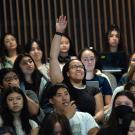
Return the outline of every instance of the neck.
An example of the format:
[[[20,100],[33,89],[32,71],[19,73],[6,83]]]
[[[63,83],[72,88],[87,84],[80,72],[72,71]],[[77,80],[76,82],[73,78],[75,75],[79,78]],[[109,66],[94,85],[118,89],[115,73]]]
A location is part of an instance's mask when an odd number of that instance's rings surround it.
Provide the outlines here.
[[[110,52],[117,52],[118,50],[118,48],[116,47],[110,47]]]
[[[41,60],[37,61],[35,61],[37,67],[41,66],[42,64]]]
[[[68,56],[68,52],[66,53],[62,53],[61,51],[60,56],[64,57]]]
[[[25,75],[25,79],[28,83],[32,83],[32,80],[31,75]]]
[[[8,57],[12,58],[10,57],[16,57],[17,55],[17,51],[16,50],[12,50],[8,52]]]
[[[89,71],[87,71],[86,74],[86,80],[90,80],[94,78],[94,73]]]
[[[80,88],[84,87],[84,84],[83,86],[82,81],[78,82],[72,82],[71,80],[71,84],[76,87]]]

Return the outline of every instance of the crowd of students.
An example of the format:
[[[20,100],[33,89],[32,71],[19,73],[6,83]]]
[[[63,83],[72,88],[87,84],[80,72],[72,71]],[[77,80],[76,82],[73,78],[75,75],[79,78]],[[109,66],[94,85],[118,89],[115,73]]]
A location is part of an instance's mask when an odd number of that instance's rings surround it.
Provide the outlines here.
[[[61,16],[57,19],[56,26],[56,31],[51,44],[49,61],[45,61],[44,49],[42,44],[39,40],[35,39],[28,41],[23,50],[17,42],[16,36],[10,33],[6,33],[1,40],[0,49],[1,47],[0,68],[0,134],[4,135],[61,135],[134,135],[135,133],[135,72],[135,53],[132,54],[129,59],[129,64],[127,63],[128,59],[128,55],[124,49],[124,45],[122,42],[121,34],[119,28],[115,25],[111,26],[106,36],[105,51],[98,53],[92,48],[84,48],[76,55],[75,50],[70,38],[65,34],[65,30],[67,27],[67,20],[66,16]],[[98,82],[99,86],[91,86],[87,84],[87,81]],[[117,84],[114,88],[112,83],[116,80]],[[114,77],[113,81],[108,74]]]

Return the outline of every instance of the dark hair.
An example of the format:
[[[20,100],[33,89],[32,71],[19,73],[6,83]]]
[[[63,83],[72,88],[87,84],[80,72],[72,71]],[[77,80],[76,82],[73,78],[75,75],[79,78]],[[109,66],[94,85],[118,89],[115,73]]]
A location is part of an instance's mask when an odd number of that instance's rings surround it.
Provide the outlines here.
[[[11,135],[15,135],[15,134],[12,128],[10,127],[2,126],[4,127],[0,127],[0,135],[5,135],[3,134],[10,133]]]
[[[113,134],[113,132],[116,128],[117,129],[119,122],[118,117],[115,112],[115,103],[116,99],[120,96],[125,96],[132,101],[134,106],[135,106],[135,100],[134,95],[130,92],[125,90],[123,91],[122,91],[116,94],[115,98],[114,98],[112,107],[112,111],[109,118],[108,123],[109,126]]]
[[[1,116],[2,116],[3,121],[3,125],[6,126],[13,127],[11,128],[15,129],[13,122],[14,121],[14,117],[12,113],[9,109],[7,102],[7,96],[12,93],[16,92],[20,94],[22,96],[23,100],[23,107],[21,111],[20,118],[22,126],[22,129],[28,134],[30,133],[31,127],[29,123],[30,113],[29,115],[28,106],[27,100],[25,95],[21,89],[17,87],[10,87],[6,89],[5,89],[3,93],[2,108]]]
[[[135,81],[131,80],[132,81],[127,82],[124,88],[126,90],[130,92],[131,87],[135,86]]]
[[[51,98],[56,95],[56,94],[58,90],[58,89],[63,88],[67,89],[67,92],[69,88],[67,87],[68,86],[62,83],[55,83],[57,84],[52,84],[52,85],[47,91],[47,97],[48,99]]]
[[[70,47],[68,52],[68,56],[64,57],[59,54],[58,59],[60,63],[64,63],[68,62],[71,58],[71,56],[76,56],[75,49],[70,38],[67,34],[63,34],[62,36],[67,38],[69,41]]]
[[[17,45],[17,49],[16,47],[17,51],[18,54],[22,52],[21,46],[18,44],[17,40],[15,35],[11,33],[6,33],[2,36],[1,41],[1,48],[0,46],[1,51],[1,55],[2,59],[1,58],[2,61],[5,60],[5,56],[8,56],[8,52],[5,46],[4,40],[7,35],[10,35],[14,37],[16,41]]]
[[[43,54],[42,59],[41,58],[42,63],[45,63],[45,59],[44,46],[41,44],[40,40],[36,39],[31,39],[33,40],[29,40],[25,46],[25,48],[24,49],[26,53],[30,53],[32,46],[33,43],[36,42],[38,46],[41,50]]]
[[[107,33],[106,31],[105,38],[105,42],[106,42],[104,46],[104,51],[108,52],[109,50],[109,48],[108,37],[111,32],[115,30],[116,31],[118,32],[119,36],[119,42],[118,47],[118,51],[125,51],[125,46],[122,42],[122,38],[121,33],[119,28],[116,24],[112,24],[112,26],[111,24]]]
[[[76,58],[77,59],[72,59],[64,65],[62,72],[63,73],[64,81],[65,82],[67,83],[65,84],[72,84],[70,83],[70,79],[67,74],[67,73],[69,70],[69,66],[72,61],[77,60],[81,62],[84,68],[83,67],[84,71],[84,77],[82,81],[82,82],[85,86],[86,82],[86,78],[85,80],[86,75],[86,71],[85,67],[82,62],[78,59]]]
[[[20,64],[22,60],[24,57],[28,57],[33,61],[35,68],[35,69],[32,74],[33,85],[35,86],[35,90],[38,90],[34,92],[38,93],[41,79],[42,75],[43,76],[39,71],[37,68],[37,67],[34,61],[30,55],[26,53],[24,53],[19,55],[18,56],[15,61],[14,64],[13,68],[15,69],[17,74],[19,77],[20,82],[24,82],[25,80],[25,76],[20,67]]]
[[[69,40],[70,46],[68,53],[68,55],[72,56],[76,56],[75,49],[70,38],[67,34],[64,33],[62,36],[67,38]]]
[[[55,112],[49,114],[45,117],[44,118],[41,124],[39,132],[39,135],[46,135],[44,134],[49,135],[55,135],[54,131],[54,127],[57,122],[61,125],[62,131],[62,135],[73,135],[72,132],[69,121],[63,114],[59,114]]]
[[[96,69],[100,66],[98,65],[97,64],[97,63],[99,55],[96,50],[92,48],[93,49],[87,48],[82,49],[79,53],[78,57],[81,61],[82,54],[86,51],[89,51],[93,53],[96,59],[95,68]]]
[[[130,113],[126,116],[125,117],[123,121],[123,133],[125,133],[125,135],[127,135],[128,131],[129,131],[130,125],[133,119],[134,122],[135,120],[135,112],[131,113]]]
[[[14,69],[10,68],[4,68],[0,70],[0,85],[4,84],[3,83],[3,80],[6,74],[11,73],[9,72],[13,72],[17,75],[16,71]]]

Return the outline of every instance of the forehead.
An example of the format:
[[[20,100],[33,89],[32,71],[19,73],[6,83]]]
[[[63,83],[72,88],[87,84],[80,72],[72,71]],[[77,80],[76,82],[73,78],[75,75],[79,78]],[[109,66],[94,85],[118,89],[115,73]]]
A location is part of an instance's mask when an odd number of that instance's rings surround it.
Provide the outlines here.
[[[32,44],[32,47],[39,47],[39,45],[35,40]]]
[[[6,73],[4,77],[4,78],[7,77],[17,76],[17,74],[16,73],[11,71],[11,72]]]
[[[65,88],[59,88],[56,93],[56,94],[68,92],[69,91]]]
[[[61,41],[69,41],[69,39],[67,37],[63,36],[62,35]]]
[[[81,61],[77,60],[72,60],[69,65],[83,65]]]
[[[14,93],[10,93],[7,97],[8,98],[20,96],[22,97],[22,95],[21,94],[17,92],[12,92]]]
[[[126,96],[122,95],[124,96],[120,96],[116,98],[115,102],[132,102],[133,104],[132,100],[131,100]]]
[[[94,53],[90,50],[86,50],[82,52],[82,57],[87,56],[95,56]]]
[[[24,56],[22,59],[22,61],[33,60],[28,56]]]
[[[4,40],[10,38],[15,38],[13,35],[9,34],[8,34],[4,36]]]
[[[115,35],[119,34],[119,32],[118,31],[114,29],[115,30],[110,31],[109,34],[110,35],[114,34]]]

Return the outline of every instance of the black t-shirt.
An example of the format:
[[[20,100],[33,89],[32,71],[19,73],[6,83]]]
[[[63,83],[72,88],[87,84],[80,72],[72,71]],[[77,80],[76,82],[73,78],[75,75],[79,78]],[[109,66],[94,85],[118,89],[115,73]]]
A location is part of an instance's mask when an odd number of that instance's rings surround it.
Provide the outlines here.
[[[87,86],[85,87],[87,88],[81,89],[73,87],[71,84],[65,84],[68,85],[69,89],[69,93],[71,97],[71,100],[74,100],[77,107],[78,111],[87,112],[91,114],[93,117],[95,114],[96,104],[94,96],[98,93],[100,92],[100,90],[96,88]]]

